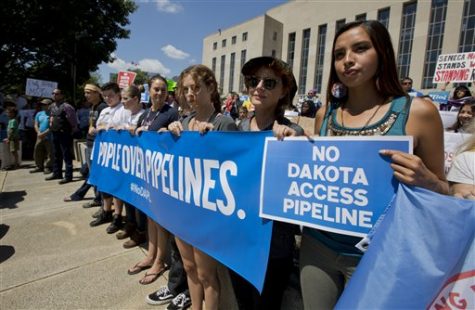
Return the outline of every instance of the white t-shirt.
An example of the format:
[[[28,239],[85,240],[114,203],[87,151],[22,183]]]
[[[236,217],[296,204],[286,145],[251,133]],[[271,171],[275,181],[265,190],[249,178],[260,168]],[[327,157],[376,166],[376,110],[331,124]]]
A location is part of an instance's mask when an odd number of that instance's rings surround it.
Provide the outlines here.
[[[122,103],[120,103],[113,107],[108,107],[102,110],[98,118],[96,125],[99,126],[106,126],[106,128],[117,127],[123,126],[127,124],[131,114],[130,110],[125,109]]]
[[[140,117],[144,112],[146,110],[142,109],[141,110],[134,114],[131,114],[129,119],[128,121],[127,128],[133,128],[137,127],[138,121]]]
[[[457,155],[453,161],[451,167],[447,176],[448,181],[457,183],[468,184],[475,184],[475,151],[467,151]]]

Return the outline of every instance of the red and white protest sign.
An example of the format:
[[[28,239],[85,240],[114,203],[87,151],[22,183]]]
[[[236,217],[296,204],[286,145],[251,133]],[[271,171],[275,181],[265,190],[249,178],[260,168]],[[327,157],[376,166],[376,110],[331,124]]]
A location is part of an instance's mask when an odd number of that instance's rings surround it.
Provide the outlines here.
[[[134,72],[125,71],[121,71],[118,73],[117,80],[117,84],[118,84],[120,88],[124,88],[130,86],[134,81],[137,74]]]
[[[473,82],[475,79],[475,52],[467,52],[469,53],[447,54],[443,55],[439,55],[433,79],[433,83],[458,82]]]

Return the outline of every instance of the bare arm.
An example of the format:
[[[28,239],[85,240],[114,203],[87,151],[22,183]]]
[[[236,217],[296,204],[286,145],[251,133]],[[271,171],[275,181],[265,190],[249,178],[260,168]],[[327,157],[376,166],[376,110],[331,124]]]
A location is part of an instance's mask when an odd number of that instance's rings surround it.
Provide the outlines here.
[[[414,153],[413,155],[397,151],[389,150],[381,150],[382,154],[391,157],[395,177],[400,181],[404,183],[421,187],[443,194],[449,194],[448,184],[444,172],[444,142],[442,121],[436,107],[430,103],[418,98],[414,98],[412,103],[408,121],[406,125],[406,133],[414,137]]]

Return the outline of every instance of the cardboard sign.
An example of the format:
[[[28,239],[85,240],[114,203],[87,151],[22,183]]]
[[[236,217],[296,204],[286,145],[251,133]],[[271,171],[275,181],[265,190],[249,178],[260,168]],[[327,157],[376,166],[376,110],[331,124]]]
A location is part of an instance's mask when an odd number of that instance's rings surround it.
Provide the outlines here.
[[[134,81],[137,74],[134,72],[125,71],[121,71],[118,73],[117,80],[117,84],[118,84],[120,88],[125,88],[133,84]]]
[[[458,82],[464,83],[465,82],[471,82],[475,80],[475,52],[468,52],[470,53],[447,54],[443,55],[439,55],[433,79],[433,83]]]
[[[25,94],[28,96],[39,97],[52,98],[52,93],[57,87],[58,83],[53,81],[41,80],[37,79],[27,78],[26,85]]]

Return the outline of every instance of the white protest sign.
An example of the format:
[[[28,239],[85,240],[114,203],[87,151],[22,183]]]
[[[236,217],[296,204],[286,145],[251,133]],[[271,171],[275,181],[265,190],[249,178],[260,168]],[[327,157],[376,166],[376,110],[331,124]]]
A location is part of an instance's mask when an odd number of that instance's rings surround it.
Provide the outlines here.
[[[52,98],[52,93],[55,88],[57,88],[58,83],[53,81],[41,80],[37,79],[27,78],[25,92],[26,95],[36,97],[41,97]]]
[[[433,79],[433,83],[458,82],[471,82],[475,80],[475,52],[470,52],[466,53],[448,54],[443,55],[439,55]]]
[[[445,165],[445,173],[447,174],[452,164],[452,162],[457,152],[459,147],[469,138],[470,134],[457,133],[451,132],[444,132],[444,146],[445,162],[444,167]]]

